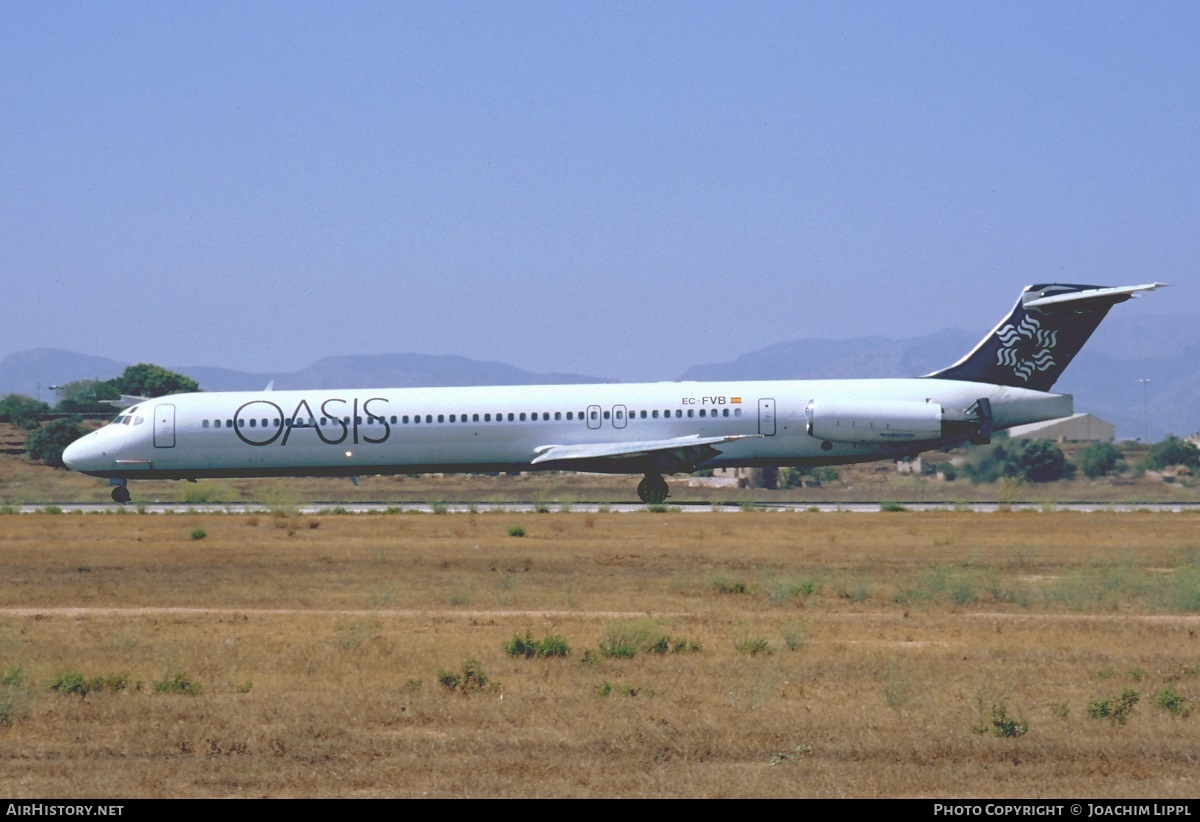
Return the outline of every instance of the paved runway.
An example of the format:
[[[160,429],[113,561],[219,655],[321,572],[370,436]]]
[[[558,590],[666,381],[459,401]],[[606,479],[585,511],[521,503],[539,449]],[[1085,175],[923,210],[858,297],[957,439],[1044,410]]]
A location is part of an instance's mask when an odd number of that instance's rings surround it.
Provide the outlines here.
[[[295,510],[302,514],[413,513],[475,513],[498,512],[524,513],[545,512],[605,512],[626,513],[647,511],[648,506],[640,503],[575,503],[568,506],[533,502],[487,503],[330,503],[297,505]],[[1200,503],[1016,503],[1004,505],[996,503],[968,503],[888,502],[888,508],[897,505],[908,511],[970,511],[974,512],[1017,511],[1131,512],[1136,511],[1175,512],[1200,510]],[[764,502],[749,504],[668,503],[663,508],[672,513],[741,513],[752,510],[766,512],[877,513],[885,511],[881,503],[782,503]],[[267,512],[273,507],[262,503],[199,504],[147,502],[140,504],[135,502],[125,506],[129,513],[223,513],[238,514]],[[111,513],[120,506],[110,503],[52,505],[63,513]],[[49,505],[21,505],[18,510],[24,514],[45,512]]]

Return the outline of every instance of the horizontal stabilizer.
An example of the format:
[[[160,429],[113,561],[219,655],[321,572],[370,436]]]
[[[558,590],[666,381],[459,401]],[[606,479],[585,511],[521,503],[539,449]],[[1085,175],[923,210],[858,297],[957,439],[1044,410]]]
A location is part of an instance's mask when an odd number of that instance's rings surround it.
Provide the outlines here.
[[[1132,286],[1110,287],[1097,287],[1086,290],[1038,297],[1022,302],[1025,308],[1042,308],[1072,303],[1078,304],[1090,301],[1103,301],[1111,303],[1119,302],[1130,297],[1140,296],[1139,292],[1150,291],[1163,287],[1169,287],[1164,283],[1152,283]]]

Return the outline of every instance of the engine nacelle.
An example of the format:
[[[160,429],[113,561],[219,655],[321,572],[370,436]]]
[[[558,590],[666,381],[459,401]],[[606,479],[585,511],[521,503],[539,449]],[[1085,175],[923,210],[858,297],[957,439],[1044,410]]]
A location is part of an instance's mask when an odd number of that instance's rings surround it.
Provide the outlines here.
[[[812,400],[806,408],[808,434],[818,439],[839,442],[865,443],[900,442],[937,439],[943,435],[943,408],[939,403],[906,401],[834,401]]]

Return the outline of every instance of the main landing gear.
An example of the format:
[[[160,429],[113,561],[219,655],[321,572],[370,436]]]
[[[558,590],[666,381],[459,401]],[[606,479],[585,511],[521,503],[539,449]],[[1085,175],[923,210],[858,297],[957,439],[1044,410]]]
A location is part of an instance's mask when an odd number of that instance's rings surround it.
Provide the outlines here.
[[[669,495],[668,485],[660,474],[647,474],[639,484],[638,491],[639,498],[645,503],[654,505],[663,503]]]
[[[129,502],[131,498],[130,492],[129,492],[124,479],[116,478],[109,481],[114,486],[111,492],[111,496],[114,501],[121,504],[125,504]]]

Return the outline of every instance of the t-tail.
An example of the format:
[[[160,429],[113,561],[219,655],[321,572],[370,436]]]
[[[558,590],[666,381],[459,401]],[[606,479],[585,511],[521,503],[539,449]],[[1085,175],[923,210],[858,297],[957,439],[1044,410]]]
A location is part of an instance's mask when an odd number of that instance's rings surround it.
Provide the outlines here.
[[[1166,286],[1161,283],[1115,287],[1069,284],[1049,284],[1033,285],[1026,288],[1011,313],[966,356],[952,366],[925,376],[932,378],[977,382],[1048,391],[1101,322],[1111,307],[1143,292]]]

